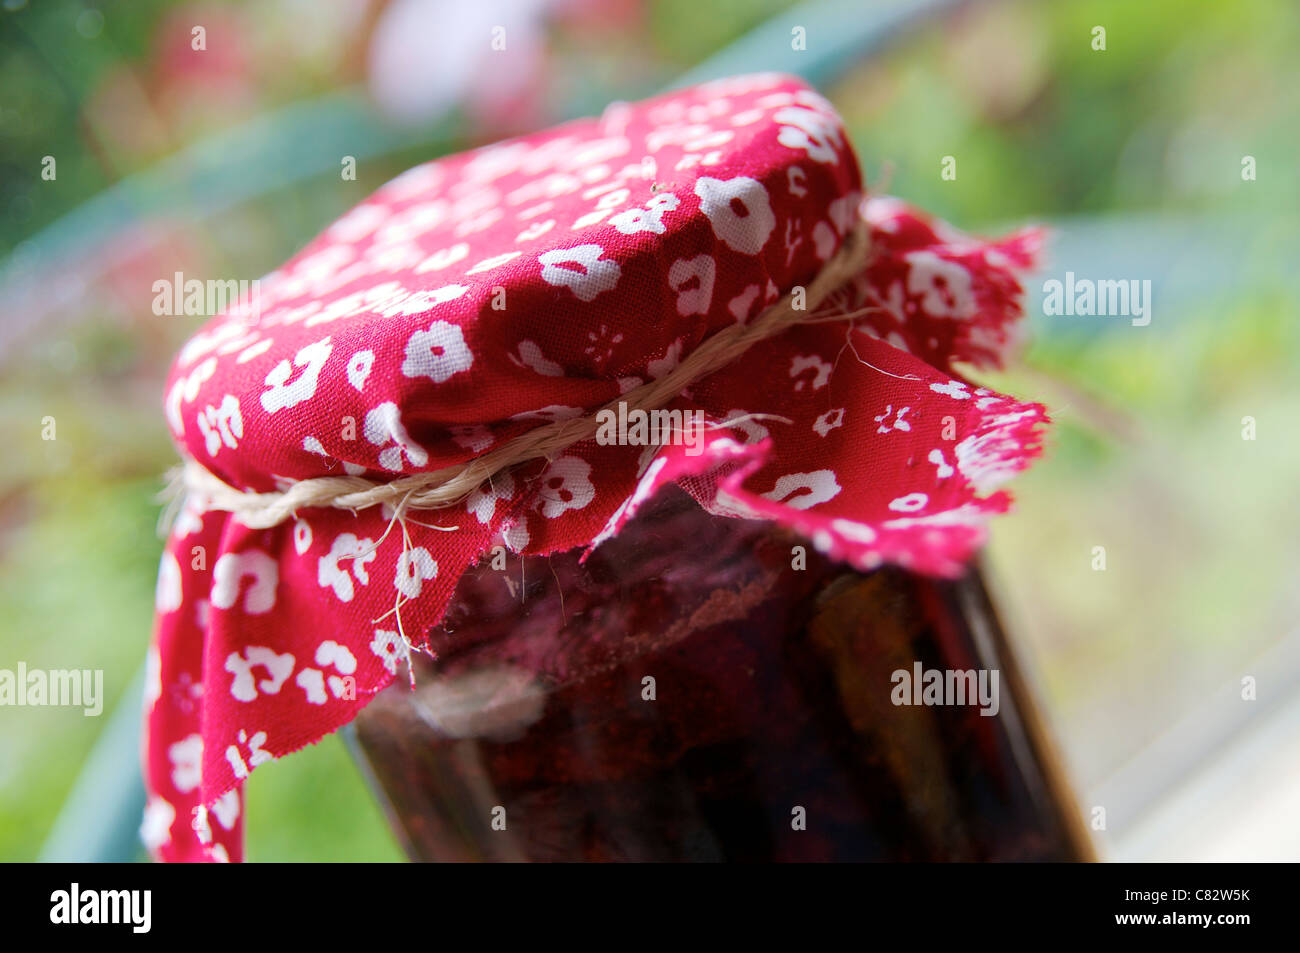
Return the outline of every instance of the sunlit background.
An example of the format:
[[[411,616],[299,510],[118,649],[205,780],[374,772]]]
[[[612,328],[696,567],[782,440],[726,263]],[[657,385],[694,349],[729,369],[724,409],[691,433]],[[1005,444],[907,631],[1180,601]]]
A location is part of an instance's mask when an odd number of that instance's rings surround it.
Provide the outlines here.
[[[259,0],[247,3],[0,1],[0,574],[0,667],[102,668],[108,704],[98,719],[70,709],[0,708],[0,859],[136,856],[138,675],[152,621],[160,474],[175,461],[160,407],[170,357],[202,318],[154,316],[152,282],[172,275],[258,278],[380,184],[416,162],[580,115],[693,78],[772,68],[799,72],[816,82],[844,114],[869,180],[972,231],[992,231],[1037,220],[1055,229],[1049,264],[1029,285],[1029,346],[1015,368],[982,381],[1049,405],[1056,420],[1045,460],[1016,483],[1017,511],[996,524],[987,560],[1008,627],[1032,674],[1089,823],[1106,809],[1098,847],[1108,859],[1300,859],[1300,299],[1295,270],[1300,261],[1300,9],[1292,0],[926,3],[655,0]],[[401,855],[343,744],[335,737],[255,774],[247,806],[250,860],[398,859]],[[1078,277],[1152,280],[1152,321],[1042,315],[1043,279]],[[510,55],[493,54],[483,37],[506,24]],[[340,180],[340,156],[356,157],[357,181]],[[806,27],[808,50],[790,50],[791,26]],[[43,417],[57,420],[57,440],[41,440]],[[943,156],[956,158],[956,179],[940,177]],[[206,50],[192,50],[194,26],[204,27]],[[1106,28],[1106,50],[1093,49],[1094,26]],[[55,157],[56,178],[41,178],[46,156]]]

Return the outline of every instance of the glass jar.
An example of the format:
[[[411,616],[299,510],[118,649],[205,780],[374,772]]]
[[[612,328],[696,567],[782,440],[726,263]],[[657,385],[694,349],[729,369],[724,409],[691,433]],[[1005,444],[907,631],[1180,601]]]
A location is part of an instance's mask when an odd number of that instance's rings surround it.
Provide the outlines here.
[[[1094,856],[1084,827],[976,569],[957,582],[931,579],[890,567],[864,574],[824,559],[801,539],[768,522],[711,516],[681,490],[664,490],[620,533],[580,563],[580,554],[485,560],[463,577],[442,625],[430,634],[437,661],[417,656],[414,689],[401,677],[358,715],[348,735],[410,858],[431,861],[646,861],[1089,860]],[[929,672],[984,671],[993,694],[961,704],[927,704],[920,687],[904,683]]]

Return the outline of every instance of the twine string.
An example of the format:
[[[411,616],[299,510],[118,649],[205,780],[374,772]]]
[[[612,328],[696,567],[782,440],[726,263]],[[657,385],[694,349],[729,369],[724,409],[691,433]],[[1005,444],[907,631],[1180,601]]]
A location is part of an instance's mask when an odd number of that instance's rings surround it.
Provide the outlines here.
[[[438,509],[460,502],[486,482],[523,463],[542,458],[551,459],[561,451],[598,433],[602,411],[615,411],[623,404],[628,411],[661,409],[693,383],[729,365],[756,344],[798,324],[836,320],[852,322],[855,313],[819,314],[820,305],[866,266],[869,244],[865,223],[860,222],[805,290],[801,308],[794,307],[799,289],[793,289],[749,323],[731,325],[708,337],[672,370],[617,397],[592,414],[541,425],[469,461],[430,472],[412,474],[379,483],[357,476],[327,476],[294,481],[278,492],[253,492],[233,488],[190,457],[175,482],[188,496],[188,505],[199,511],[219,510],[234,513],[242,524],[254,529],[272,528],[292,518],[300,508],[325,507],[356,511],[385,503],[394,509],[398,523],[408,510]]]

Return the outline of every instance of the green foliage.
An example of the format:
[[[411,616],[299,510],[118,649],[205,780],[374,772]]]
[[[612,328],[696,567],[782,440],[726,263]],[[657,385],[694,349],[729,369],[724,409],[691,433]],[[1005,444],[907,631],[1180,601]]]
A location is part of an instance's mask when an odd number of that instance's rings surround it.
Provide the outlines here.
[[[404,860],[377,803],[342,740],[336,734],[290,756],[262,767],[249,778],[246,819],[250,861],[284,861],[293,860],[370,862]]]
[[[1009,620],[1037,665],[1080,778],[1100,777],[1215,684],[1295,626],[1294,580],[1300,568],[1300,443],[1293,438],[1300,413],[1300,297],[1294,285],[1300,152],[1299,7],[1288,0],[1087,0],[1052,2],[981,3],[920,30],[849,71],[826,91],[843,113],[872,185],[890,168],[888,190],[976,232],[1030,220],[1059,224],[1049,272],[1160,279],[1151,327],[1043,317],[1030,287],[1033,340],[1021,365],[983,381],[1048,404],[1056,419],[1043,462],[1016,482],[1017,510],[994,526],[991,553]],[[7,251],[134,172],[140,189],[97,221],[127,223],[111,247],[136,249],[138,199],[148,225],[176,228],[118,268],[124,282],[0,358],[0,440],[13,451],[0,458],[0,663],[104,669],[110,704],[117,701],[141,663],[149,631],[159,542],[153,533],[160,473],[174,460],[160,412],[163,373],[195,321],[149,315],[146,282],[173,269],[257,275],[272,268],[383,179],[428,156],[433,135],[384,134],[363,103],[335,92],[359,77],[284,40],[293,23],[287,3],[222,5],[271,24],[248,42],[255,99],[227,91],[168,115],[167,98],[181,82],[161,65],[159,27],[186,5],[147,0],[105,5],[102,33],[87,39],[75,27],[86,6],[76,0],[49,0],[0,14],[0,251]],[[252,858],[263,860],[397,859],[399,854],[378,809],[336,737],[255,773],[247,812]],[[620,70],[588,54],[574,25],[556,31],[552,98],[595,108],[611,98],[650,90],[790,5],[783,2],[656,0],[639,13],[635,44],[618,48]],[[0,858],[34,858],[101,724],[76,711],[0,709]],[[374,150],[355,183],[297,165],[308,129]],[[133,76],[165,122],[117,131],[109,105],[132,91]],[[207,178],[175,177],[159,162],[192,148]],[[454,126],[439,148],[463,149],[481,134]],[[756,71],[788,52],[788,34],[773,32],[787,49],[753,52]],[[58,157],[58,188],[39,180],[40,158]],[[222,161],[260,148],[254,174]],[[75,260],[59,281],[78,281],[97,261]],[[1108,570],[1091,571],[1092,546],[1106,546]],[[40,419],[57,418],[58,440],[40,440]],[[1241,180],[1242,156],[1256,157],[1258,180]],[[1258,439],[1241,440],[1242,417],[1257,419]],[[1091,49],[1091,29],[1106,26],[1107,50]],[[957,159],[956,181],[939,177],[945,155]],[[819,30],[810,22],[808,57],[817,57]]]

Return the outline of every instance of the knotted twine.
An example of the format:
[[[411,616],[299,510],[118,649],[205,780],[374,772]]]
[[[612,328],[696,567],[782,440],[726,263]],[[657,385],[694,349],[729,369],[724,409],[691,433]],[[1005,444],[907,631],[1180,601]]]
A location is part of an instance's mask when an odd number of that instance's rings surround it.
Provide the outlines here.
[[[602,412],[619,409],[650,411],[662,408],[692,384],[732,363],[758,342],[778,335],[794,325],[829,320],[852,321],[858,312],[822,313],[818,310],[830,295],[866,268],[870,245],[867,225],[859,218],[843,243],[806,288],[797,286],[750,322],[733,324],[710,336],[672,370],[611,400],[595,413],[539,426],[465,463],[378,483],[358,476],[329,476],[292,481],[283,490],[271,492],[243,491],[230,486],[190,457],[172,483],[187,495],[189,505],[200,512],[214,510],[230,512],[251,529],[267,529],[294,518],[300,508],[330,507],[354,512],[377,505],[390,505],[399,523],[407,510],[435,510],[460,502],[486,482],[523,463],[542,458],[551,459],[557,452],[596,435]]]

